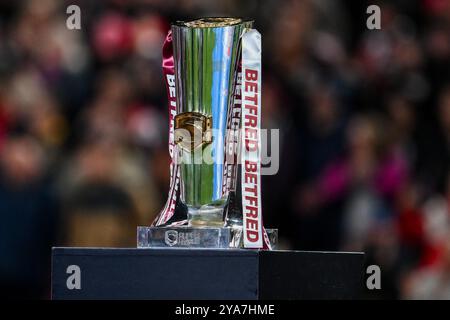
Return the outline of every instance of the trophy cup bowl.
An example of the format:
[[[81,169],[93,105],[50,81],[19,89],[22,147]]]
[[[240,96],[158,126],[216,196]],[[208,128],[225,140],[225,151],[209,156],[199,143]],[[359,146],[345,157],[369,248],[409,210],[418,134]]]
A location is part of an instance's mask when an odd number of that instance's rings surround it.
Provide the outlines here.
[[[239,46],[240,38],[245,28],[251,28],[254,22],[236,18],[204,18],[187,22],[178,22],[172,25],[173,44],[176,80],[177,114],[175,118],[175,142],[177,146],[181,177],[180,190],[181,201],[187,206],[189,226],[215,226],[219,227],[224,225],[224,209],[229,196],[223,192],[223,169],[225,148],[226,126],[228,111],[233,102],[233,96],[235,88],[235,79],[239,57]]]

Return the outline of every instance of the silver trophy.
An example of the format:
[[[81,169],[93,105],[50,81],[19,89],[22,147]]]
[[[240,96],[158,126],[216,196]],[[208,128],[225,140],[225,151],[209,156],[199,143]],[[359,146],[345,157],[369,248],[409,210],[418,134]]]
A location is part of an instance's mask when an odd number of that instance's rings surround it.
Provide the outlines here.
[[[226,159],[226,143],[230,136],[229,123],[234,101],[240,55],[240,43],[242,34],[253,26],[253,21],[236,18],[204,18],[196,20],[172,23],[172,36],[176,91],[177,113],[174,120],[174,141],[177,153],[177,160],[180,170],[180,199],[187,208],[188,226],[138,227],[138,247],[198,247],[217,248],[242,247],[242,213],[239,207],[239,196],[237,178],[237,163],[232,164],[234,169],[228,172],[228,176],[224,172],[229,169]],[[277,230],[267,230],[268,236],[273,246],[277,240]],[[230,187],[223,187],[228,183]]]

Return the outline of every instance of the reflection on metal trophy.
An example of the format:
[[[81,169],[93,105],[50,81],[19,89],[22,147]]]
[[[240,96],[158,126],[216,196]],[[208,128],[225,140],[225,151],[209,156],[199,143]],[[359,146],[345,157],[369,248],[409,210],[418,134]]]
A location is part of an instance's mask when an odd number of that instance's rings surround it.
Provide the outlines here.
[[[237,67],[239,41],[244,29],[252,27],[252,22],[231,18],[211,18],[177,23],[172,26],[175,64],[177,104],[178,110],[175,120],[175,142],[178,146],[179,156],[178,161],[181,167],[181,200],[187,205],[189,225],[194,226],[223,226],[223,211],[227,201],[227,194],[222,191],[223,177],[223,171],[227,117],[228,111],[233,101],[234,83]]]

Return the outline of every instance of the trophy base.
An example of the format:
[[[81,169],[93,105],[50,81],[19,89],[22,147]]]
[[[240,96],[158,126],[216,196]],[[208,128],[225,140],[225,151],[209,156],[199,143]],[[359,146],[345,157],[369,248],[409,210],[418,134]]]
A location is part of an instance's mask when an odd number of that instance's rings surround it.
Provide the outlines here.
[[[238,249],[243,247],[242,227],[202,227],[202,228],[187,226],[161,227],[151,227],[139,226],[137,229],[137,247],[140,248],[204,248],[227,249]],[[278,238],[278,229],[266,229],[272,249],[276,249]]]

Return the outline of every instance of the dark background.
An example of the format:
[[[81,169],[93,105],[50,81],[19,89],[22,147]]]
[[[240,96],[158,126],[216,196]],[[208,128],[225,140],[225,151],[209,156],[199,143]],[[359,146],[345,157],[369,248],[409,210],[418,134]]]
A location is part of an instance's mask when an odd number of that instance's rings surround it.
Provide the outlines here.
[[[450,238],[449,217],[450,195],[449,155],[450,139],[450,0],[347,1],[321,0],[262,1],[138,0],[81,1],[30,0],[0,2],[0,296],[23,298],[49,298],[50,248],[55,245],[76,246],[135,246],[136,225],[149,225],[162,207],[167,195],[169,174],[167,102],[161,67],[161,45],[172,21],[207,16],[240,16],[253,18],[263,37],[263,128],[280,128],[280,170],[277,175],[263,177],[263,212],[266,226],[280,229],[280,246],[284,249],[366,251],[368,264],[378,264],[382,271],[382,291],[366,293],[369,298],[450,298]],[[68,30],[66,9],[72,3],[81,7],[81,30]],[[368,30],[366,9],[372,3],[381,7],[381,30]]]

